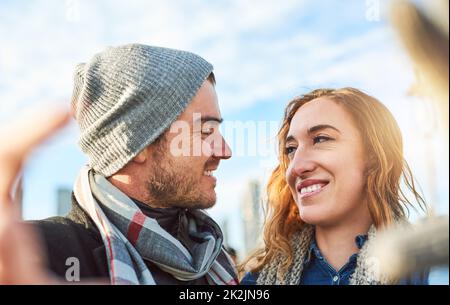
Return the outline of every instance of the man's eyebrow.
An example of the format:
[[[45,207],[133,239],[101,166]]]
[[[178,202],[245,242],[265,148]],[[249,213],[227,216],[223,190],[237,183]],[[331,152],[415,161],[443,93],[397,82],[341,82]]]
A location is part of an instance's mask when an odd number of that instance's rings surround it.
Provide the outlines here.
[[[202,123],[212,121],[218,122],[219,124],[223,122],[223,118],[219,117],[211,116],[202,116],[196,120],[196,122],[201,121]]]
[[[308,134],[311,134],[318,131],[325,129],[332,129],[340,133],[340,131],[335,127],[331,125],[325,124],[321,124],[312,127],[308,129]]]

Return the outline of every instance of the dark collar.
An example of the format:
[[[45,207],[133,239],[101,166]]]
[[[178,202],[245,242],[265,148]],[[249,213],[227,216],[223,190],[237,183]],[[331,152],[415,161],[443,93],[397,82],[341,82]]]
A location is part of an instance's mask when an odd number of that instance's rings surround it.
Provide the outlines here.
[[[100,236],[100,234],[95,224],[88,214],[84,211],[77,201],[75,197],[73,191],[72,193],[72,204],[71,209],[67,215],[66,217],[75,223],[81,225],[91,233],[95,234],[96,236]],[[99,237],[100,242],[101,241],[101,237]]]
[[[145,215],[156,220],[161,227],[168,232],[174,236],[176,235],[178,230],[180,218],[180,214],[184,212],[184,209],[180,208],[173,207],[167,208],[155,208],[150,206],[135,199],[131,198],[134,202]]]
[[[94,261],[97,268],[99,270],[104,274],[109,274],[107,258],[106,249],[99,231],[95,224],[88,214],[84,211],[77,201],[72,191],[72,205],[70,211],[66,217],[72,221],[76,224],[80,225],[86,230],[84,234],[88,234],[94,238],[97,242],[98,246],[91,249]]]
[[[311,242],[308,254],[306,259],[305,260],[305,264],[309,263],[312,257],[313,256],[318,259],[323,260],[324,259],[322,255],[318,246],[315,238],[313,238],[312,242]],[[368,239],[368,235],[357,235],[355,238],[355,244],[357,245],[358,249],[361,249],[367,240]],[[357,256],[357,254],[355,254],[350,257],[350,260],[356,260]]]

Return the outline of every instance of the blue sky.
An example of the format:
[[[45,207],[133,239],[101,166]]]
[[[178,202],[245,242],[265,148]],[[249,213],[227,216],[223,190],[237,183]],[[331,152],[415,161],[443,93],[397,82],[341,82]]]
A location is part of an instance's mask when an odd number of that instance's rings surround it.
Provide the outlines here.
[[[71,96],[73,69],[78,62],[87,61],[95,53],[109,46],[133,42],[183,49],[196,52],[214,64],[217,81],[217,90],[222,113],[226,121],[281,121],[284,106],[293,97],[318,87],[357,87],[377,97],[390,109],[398,121],[404,136],[406,158],[410,163],[428,200],[437,203],[438,211],[448,213],[448,149],[433,124],[436,116],[426,102],[406,94],[414,79],[413,70],[390,25],[386,14],[390,1],[338,0],[311,1],[291,0],[177,1],[173,0],[133,1],[86,1],[39,0],[35,1],[1,1],[0,6],[0,122],[6,122],[19,111],[34,105],[53,108],[54,103],[68,104]],[[77,125],[73,124],[36,151],[30,159],[25,170],[24,216],[29,220],[53,215],[56,211],[56,188],[61,186],[71,188],[78,169],[86,160],[76,145],[78,134]],[[240,208],[242,193],[249,179],[257,179],[264,182],[276,162],[274,141],[270,141],[273,153],[266,157],[250,156],[237,156],[222,163],[218,171],[218,204],[210,211],[215,220],[228,222],[230,244],[239,249],[243,248]],[[257,138],[261,145],[275,136],[273,132]]]

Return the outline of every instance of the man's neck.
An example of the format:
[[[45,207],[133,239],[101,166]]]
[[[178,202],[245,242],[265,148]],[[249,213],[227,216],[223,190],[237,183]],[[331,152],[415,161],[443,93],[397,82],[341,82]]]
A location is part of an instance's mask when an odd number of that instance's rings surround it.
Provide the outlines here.
[[[108,178],[107,177],[108,181],[126,195],[131,198],[137,200],[142,203],[147,205],[152,208],[167,208],[167,206],[160,204],[155,200],[151,200],[148,195],[148,192],[137,179],[133,179],[131,175],[115,175]]]

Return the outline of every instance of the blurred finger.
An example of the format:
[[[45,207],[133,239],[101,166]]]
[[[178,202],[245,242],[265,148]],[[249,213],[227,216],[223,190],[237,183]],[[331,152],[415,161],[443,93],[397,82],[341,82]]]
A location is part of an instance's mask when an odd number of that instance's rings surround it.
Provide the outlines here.
[[[33,110],[26,113],[6,126],[0,126],[0,143],[3,143],[0,147],[0,168],[2,175],[0,175],[0,204],[11,202],[10,194],[15,180],[21,169],[23,162],[32,149],[58,130],[68,122],[70,115],[67,110],[57,109],[47,110]]]

